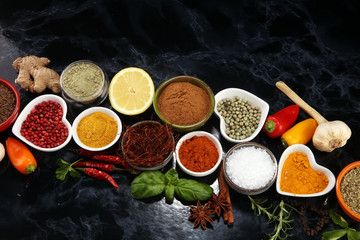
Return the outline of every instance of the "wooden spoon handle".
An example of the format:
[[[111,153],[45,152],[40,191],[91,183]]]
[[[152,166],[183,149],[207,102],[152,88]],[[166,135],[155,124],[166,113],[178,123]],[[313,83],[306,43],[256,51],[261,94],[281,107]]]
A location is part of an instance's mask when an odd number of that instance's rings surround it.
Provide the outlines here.
[[[296,104],[301,108],[308,114],[316,120],[318,124],[320,124],[327,121],[324,117],[313,108],[309,105],[303,100],[290,88],[282,81],[278,81],[276,84],[276,87],[280,90],[286,95]]]

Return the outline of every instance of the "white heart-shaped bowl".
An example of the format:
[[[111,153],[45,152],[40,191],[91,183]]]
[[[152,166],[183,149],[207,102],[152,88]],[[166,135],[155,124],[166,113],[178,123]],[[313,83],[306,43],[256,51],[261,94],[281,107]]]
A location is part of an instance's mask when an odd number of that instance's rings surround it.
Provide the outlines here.
[[[284,195],[296,197],[315,197],[324,195],[331,191],[334,188],[336,181],[334,174],[328,169],[316,163],[315,158],[310,148],[309,149],[306,145],[300,144],[295,144],[290,146],[283,152],[281,157],[279,163],[277,178],[276,185],[276,189],[279,194]],[[296,194],[282,191],[280,188],[281,176],[282,169],[285,162],[289,155],[294,152],[300,152],[306,154],[310,164],[311,168],[315,170],[315,171],[319,171],[323,173],[328,179],[328,181],[329,181],[327,186],[323,191],[315,193],[309,194]]]
[[[107,149],[113,145],[119,140],[122,130],[122,123],[118,115],[113,111],[107,108],[103,107],[93,107],[85,110],[78,115],[75,119],[72,125],[72,133],[74,141],[76,142],[78,146],[87,150],[94,151],[101,151]],[[106,114],[111,117],[116,121],[118,126],[116,136],[109,144],[103,147],[97,148],[93,148],[86,145],[81,142],[77,134],[77,128],[79,123],[82,118],[95,112],[101,112]]]
[[[207,132],[203,131],[195,131],[188,133],[181,138],[178,142],[175,149],[174,158],[176,159],[177,163],[184,172],[192,176],[198,177],[202,177],[207,176],[214,172],[217,169],[221,162],[222,156],[222,146],[217,138],[213,135]],[[215,165],[210,169],[206,171],[202,172],[198,172],[192,171],[188,169],[181,163],[179,155],[179,150],[183,142],[195,136],[199,136],[198,137],[204,136],[214,143],[218,151],[219,155],[218,159]]]
[[[67,105],[65,101],[60,97],[56,95],[52,94],[47,94],[37,97],[27,104],[18,117],[13,126],[12,129],[13,134],[17,137],[22,141],[31,147],[40,151],[47,152],[52,152],[57,151],[61,149],[67,145],[71,139],[72,136],[71,131],[71,125],[67,119],[66,120],[67,109]],[[36,145],[29,141],[23,136],[22,136],[20,132],[22,124],[26,119],[29,113],[33,110],[35,106],[44,101],[51,101],[58,102],[61,106],[63,110],[63,114],[62,121],[67,128],[68,130],[68,135],[66,139],[62,144],[52,148],[43,148]]]
[[[222,135],[227,141],[235,143],[239,143],[246,142],[250,141],[258,135],[262,128],[264,124],[267,117],[269,111],[269,107],[268,103],[251,93],[241,89],[235,88],[228,88],[218,92],[215,96],[215,104],[214,111],[216,115],[220,120],[220,131]],[[218,103],[223,99],[228,98],[233,98],[235,97],[239,97],[244,100],[248,100],[253,106],[257,106],[261,111],[261,117],[258,126],[252,134],[252,135],[244,139],[240,140],[235,139],[231,138],[226,134],[226,130],[225,121],[218,111],[217,108]]]

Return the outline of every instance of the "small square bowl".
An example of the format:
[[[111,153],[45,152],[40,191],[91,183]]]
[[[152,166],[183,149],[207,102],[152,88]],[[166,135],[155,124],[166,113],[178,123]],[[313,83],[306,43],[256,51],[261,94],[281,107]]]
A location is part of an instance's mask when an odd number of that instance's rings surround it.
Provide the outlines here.
[[[360,167],[360,161],[356,161],[348,165],[344,168],[342,170],[339,174],[336,181],[336,194],[339,204],[342,209],[347,215],[353,219],[358,222],[360,222],[360,215],[357,214],[348,207],[342,197],[340,189],[341,184],[343,179],[349,171],[357,167]]]
[[[324,195],[331,191],[334,188],[335,184],[335,177],[333,173],[328,169],[316,163],[315,158],[310,148],[309,149],[306,145],[300,144],[296,144],[289,146],[282,154],[279,163],[278,174],[276,184],[276,189],[279,194],[288,196],[297,197],[316,197]],[[327,177],[329,182],[327,186],[323,191],[315,193],[309,194],[296,194],[282,191],[280,188],[281,176],[282,169],[285,162],[289,155],[295,152],[300,152],[306,154],[310,164],[311,168],[315,170],[315,171],[319,171],[323,173]]]
[[[71,125],[67,119],[66,120],[67,109],[67,105],[65,101],[60,97],[56,95],[52,94],[46,94],[38,97],[29,102],[19,115],[12,128],[12,131],[14,135],[31,147],[40,151],[47,152],[52,152],[57,151],[61,149],[67,145],[71,139],[72,136],[71,131]],[[68,130],[68,135],[66,139],[62,144],[52,148],[46,148],[40,147],[27,140],[24,136],[22,136],[20,132],[22,125],[22,124],[30,113],[35,107],[37,105],[43,102],[44,101],[51,101],[58,102],[61,106],[63,110],[63,114],[62,121],[67,128]]]
[[[223,163],[223,167],[224,177],[229,186],[239,193],[246,195],[255,195],[260,194],[264,192],[270,188],[276,180],[277,172],[277,161],[273,153],[269,149],[262,145],[254,142],[249,142],[247,143],[239,143],[231,148],[226,155]],[[264,173],[270,176],[262,176],[265,178],[261,184],[261,186],[256,188],[245,188],[244,185],[250,185],[247,183],[255,181],[254,178],[260,175],[258,171],[254,172],[254,169],[249,169],[249,164],[240,170],[244,173],[239,175],[246,179],[245,180],[250,182],[241,184],[237,184],[235,180],[231,178],[228,167],[229,157],[237,151],[243,149],[248,148],[265,151],[268,156],[271,160],[269,167],[273,167],[273,173]],[[258,167],[259,164],[255,162],[257,159],[253,159],[252,163],[255,165],[251,167]],[[244,159],[237,159],[237,161],[241,161]],[[262,157],[257,154],[252,156],[257,156]],[[265,166],[264,164],[260,166]]]
[[[100,151],[105,150],[109,148],[115,144],[119,139],[122,132],[122,123],[118,115],[113,111],[107,108],[103,107],[92,107],[85,110],[78,115],[75,119],[72,125],[72,130],[73,138],[77,145],[87,150],[94,151]],[[96,112],[100,112],[106,114],[111,117],[117,122],[117,126],[118,126],[116,135],[114,139],[107,145],[102,147],[96,148],[90,147],[81,142],[78,136],[77,132],[77,128],[80,121],[85,117]]]
[[[222,151],[222,146],[217,138],[213,135],[207,132],[203,131],[195,131],[188,133],[181,138],[178,142],[175,149],[175,156],[177,163],[184,172],[192,176],[198,177],[202,177],[207,176],[211,174],[217,169],[221,162],[223,149]],[[198,172],[192,171],[188,169],[181,163],[179,155],[179,150],[184,141],[185,141],[194,137],[194,136],[198,136],[199,137],[204,136],[206,137],[214,143],[216,147],[219,154],[219,156],[215,165],[210,169],[204,172]]]
[[[189,76],[176,76],[163,82],[156,90],[154,97],[153,104],[154,109],[157,115],[161,120],[169,125],[174,129],[177,131],[182,132],[187,132],[195,130],[201,127],[208,121],[212,114],[214,110],[215,103],[214,96],[212,89],[203,81],[195,77]],[[161,113],[159,110],[158,105],[158,100],[160,96],[166,87],[171,84],[177,82],[188,82],[196,86],[201,88],[208,94],[211,105],[210,111],[209,112],[205,117],[205,118],[198,122],[191,125],[179,125],[172,123],[166,119],[165,118]]]
[[[8,88],[14,94],[16,101],[15,107],[13,112],[9,117],[9,118],[2,123],[0,125],[0,132],[2,132],[9,128],[15,121],[19,114],[20,110],[20,98],[18,90],[15,87],[15,86],[8,81],[4,79],[0,78],[0,84],[1,84]]]
[[[135,159],[131,157],[126,155],[126,153],[128,149],[126,149],[125,144],[128,140],[128,136],[130,131],[134,130],[134,127],[138,127],[142,130],[136,134],[141,134],[141,131],[146,128],[143,128],[147,125],[156,125],[161,126],[161,123],[157,121],[148,120],[144,120],[134,124],[128,128],[126,130],[121,139],[120,143],[122,152],[124,157],[129,164],[131,166],[137,170],[142,171],[146,171],[159,170],[163,168],[169,163],[173,156],[175,141],[172,131],[167,132],[169,133],[167,140],[166,138],[166,143],[169,143],[169,146],[171,146],[171,150],[170,150],[168,155],[166,152],[166,157],[163,158],[165,159],[161,159],[155,164],[151,165],[139,163],[133,160]],[[152,133],[147,133],[148,140],[149,139],[153,139],[154,136],[150,135]],[[144,141],[145,144],[149,143],[149,141]],[[153,146],[152,143],[150,143],[150,146]],[[171,126],[166,126],[170,128],[171,130]]]
[[[258,135],[262,128],[264,124],[268,114],[269,110],[269,105],[263,100],[251,93],[241,89],[237,88],[228,88],[218,92],[215,96],[215,106],[214,111],[216,115],[220,120],[220,131],[222,135],[227,141],[235,143],[239,143],[248,142],[254,139]],[[217,108],[218,103],[222,100],[228,98],[233,98],[235,97],[239,97],[243,100],[246,100],[250,102],[252,106],[257,107],[261,110],[261,117],[257,127],[250,137],[243,139],[236,139],[229,137],[226,133],[226,125],[225,120],[220,114]]]

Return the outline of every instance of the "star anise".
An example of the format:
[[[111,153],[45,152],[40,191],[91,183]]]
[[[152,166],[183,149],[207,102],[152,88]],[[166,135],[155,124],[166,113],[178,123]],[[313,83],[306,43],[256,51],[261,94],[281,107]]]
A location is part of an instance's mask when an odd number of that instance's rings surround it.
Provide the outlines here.
[[[201,223],[202,228],[205,229],[206,229],[206,222],[214,223],[212,222],[214,222],[212,218],[209,216],[212,215],[214,212],[214,210],[210,208],[210,204],[209,202],[204,205],[204,207],[203,208],[200,202],[201,201],[197,201],[197,207],[191,206],[190,208],[193,213],[190,215],[188,219],[195,219],[194,224],[194,228],[195,228]]]
[[[229,204],[226,198],[226,195],[224,194],[219,193],[219,196],[217,196],[214,192],[212,196],[209,200],[210,206],[213,210],[214,210],[218,217],[221,213],[222,212],[226,211],[226,208],[229,207]]]

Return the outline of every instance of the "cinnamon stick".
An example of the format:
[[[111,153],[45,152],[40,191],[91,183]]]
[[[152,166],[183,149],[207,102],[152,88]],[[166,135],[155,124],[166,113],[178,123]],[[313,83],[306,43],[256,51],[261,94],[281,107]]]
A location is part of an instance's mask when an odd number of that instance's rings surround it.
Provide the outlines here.
[[[222,161],[222,162],[220,165],[220,169],[218,178],[219,190],[220,194],[224,194],[226,197],[226,201],[228,202],[229,206],[226,207],[224,212],[223,213],[224,222],[229,226],[233,225],[234,219],[232,210],[232,206],[230,196],[229,188],[224,177],[223,171],[223,167],[224,161]]]

